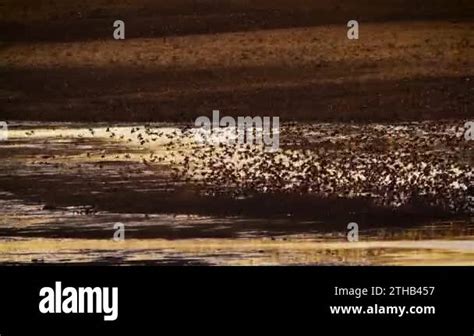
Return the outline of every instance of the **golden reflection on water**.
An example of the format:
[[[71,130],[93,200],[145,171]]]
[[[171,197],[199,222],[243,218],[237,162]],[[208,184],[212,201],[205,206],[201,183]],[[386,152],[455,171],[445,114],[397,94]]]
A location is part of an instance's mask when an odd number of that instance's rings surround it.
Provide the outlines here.
[[[104,259],[115,258],[117,264],[125,264],[137,262],[150,262],[158,264],[165,260],[183,261],[190,260],[199,261],[205,264],[218,265],[316,265],[324,264],[335,265],[341,264],[348,265],[474,265],[474,237],[469,237],[465,240],[430,240],[414,241],[402,240],[398,241],[324,242],[289,236],[274,240],[266,238],[244,239],[188,239],[176,240],[154,239],[132,239],[121,241],[85,239],[56,239],[28,238],[3,240],[0,244],[0,262],[20,263],[37,262],[69,262],[82,263],[99,262]]]

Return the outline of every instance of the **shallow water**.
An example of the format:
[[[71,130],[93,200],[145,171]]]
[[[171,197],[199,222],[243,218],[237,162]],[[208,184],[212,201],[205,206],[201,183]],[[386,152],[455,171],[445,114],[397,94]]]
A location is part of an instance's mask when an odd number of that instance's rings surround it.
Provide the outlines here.
[[[325,219],[282,217],[268,219],[247,214],[217,214],[186,207],[193,199],[185,187],[190,180],[209,179],[206,175],[195,173],[210,168],[209,163],[220,155],[201,157],[196,165],[180,171],[183,159],[196,153],[189,136],[180,135],[184,125],[155,124],[151,126],[135,125],[88,125],[56,123],[15,124],[11,123],[8,140],[0,143],[0,263],[49,263],[166,264],[258,265],[305,264],[357,264],[408,265],[457,264],[474,265],[474,225],[468,213],[459,213],[449,219],[432,218],[412,226],[405,223],[381,222],[360,229],[359,242],[347,242],[345,227],[332,227]],[[353,126],[344,124],[342,136],[338,125],[326,124],[287,127],[282,130],[281,139],[284,155],[291,157],[295,152],[304,153],[326,146],[326,153],[340,156],[338,142],[354,144],[356,138],[368,135],[376,139],[380,133],[399,139],[394,145],[401,153],[419,145],[426,156],[430,152],[445,151],[443,167],[455,177],[461,174],[470,177],[473,173],[466,164],[466,145],[459,142],[453,150],[452,143],[462,135],[455,123],[434,129],[426,124]],[[367,193],[379,197],[376,190],[358,190],[366,170],[363,166],[344,185],[336,183],[334,192]],[[472,198],[463,192],[462,183],[445,186],[468,211]],[[125,241],[113,241],[115,223],[124,223]],[[222,192],[232,187],[225,178],[210,190]],[[262,172],[248,169],[240,182],[246,183]],[[300,187],[299,180],[292,177],[292,183],[280,187],[285,190]],[[286,166],[296,177],[301,163]],[[365,148],[371,161],[379,154]],[[252,182],[251,187],[258,190],[263,185]],[[438,140],[444,137],[450,141],[449,145]],[[359,140],[364,146],[370,139]],[[430,178],[436,181],[435,169]],[[231,159],[242,165],[240,158]]]

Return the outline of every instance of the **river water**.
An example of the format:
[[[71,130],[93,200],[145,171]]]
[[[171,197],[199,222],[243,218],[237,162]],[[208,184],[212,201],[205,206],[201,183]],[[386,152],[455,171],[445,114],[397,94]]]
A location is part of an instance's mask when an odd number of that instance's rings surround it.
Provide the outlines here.
[[[213,144],[204,149],[193,142],[193,130],[179,124],[133,124],[21,123],[10,122],[8,139],[0,142],[0,263],[82,263],[105,264],[224,265],[474,265],[474,224],[472,220],[472,159],[470,145],[462,141],[462,122],[448,122],[444,124],[418,123],[391,125],[297,124],[283,125],[280,135],[281,151],[277,153],[264,153],[249,147],[238,148]],[[320,197],[370,198],[374,205],[396,210],[406,206],[415,184],[418,192],[451,215],[425,215],[412,223],[382,216],[361,224],[358,242],[347,241],[346,217],[333,227],[327,216],[308,216],[307,206],[299,213],[273,215],[253,208],[248,211],[234,211],[234,201],[251,199],[251,192],[263,194],[278,192],[305,199],[316,195]],[[124,225],[124,240],[113,239],[117,223]],[[196,194],[203,194],[204,201]]]

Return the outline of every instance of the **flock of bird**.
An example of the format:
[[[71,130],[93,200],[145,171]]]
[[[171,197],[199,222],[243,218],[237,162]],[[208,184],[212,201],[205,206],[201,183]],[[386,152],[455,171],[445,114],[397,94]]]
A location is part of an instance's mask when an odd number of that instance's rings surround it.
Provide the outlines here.
[[[350,125],[338,124],[288,125],[282,129],[281,139],[282,149],[274,153],[265,152],[261,146],[243,145],[222,142],[195,148],[185,157],[181,171],[183,176],[191,176],[193,180],[213,188],[203,189],[215,193],[230,192],[239,197],[256,192],[279,192],[317,195],[322,197],[369,198],[378,205],[395,208],[412,203],[418,202],[456,212],[474,212],[474,181],[471,146],[462,136],[462,129],[455,123],[427,123],[420,124],[392,125]]]
[[[396,208],[419,201],[454,212],[474,213],[474,193],[472,144],[463,138],[463,123],[453,121],[410,123],[392,125],[370,124],[302,124],[294,123],[282,125],[280,132],[280,149],[274,152],[265,151],[263,145],[234,143],[223,137],[203,144],[195,141],[196,129],[158,126],[110,127],[100,134],[97,129],[90,128],[88,136],[98,136],[125,142],[132,151],[121,156],[114,154],[114,158],[124,161],[139,161],[150,171],[168,169],[171,173],[170,179],[200,186],[203,193],[209,195],[231,194],[235,197],[245,197],[255,193],[285,193],[310,194],[324,197],[369,198],[377,205]],[[107,153],[101,153],[99,160],[105,160]],[[93,157],[89,151],[87,157]]]

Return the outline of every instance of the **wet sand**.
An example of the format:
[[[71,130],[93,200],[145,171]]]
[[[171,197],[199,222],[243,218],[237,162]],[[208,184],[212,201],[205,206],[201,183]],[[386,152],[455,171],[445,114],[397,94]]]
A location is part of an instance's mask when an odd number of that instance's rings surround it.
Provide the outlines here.
[[[410,22],[364,23],[361,38],[355,42],[347,39],[345,24],[297,28],[196,35],[174,36],[164,39],[131,38],[123,41],[105,40],[60,42],[37,42],[6,44],[0,51],[0,100],[3,119],[10,120],[101,122],[189,122],[216,109],[228,116],[278,115],[286,121],[364,122],[393,122],[468,118],[472,115],[473,61],[471,56],[474,45],[472,36],[473,26],[471,22],[429,21]]]

